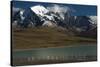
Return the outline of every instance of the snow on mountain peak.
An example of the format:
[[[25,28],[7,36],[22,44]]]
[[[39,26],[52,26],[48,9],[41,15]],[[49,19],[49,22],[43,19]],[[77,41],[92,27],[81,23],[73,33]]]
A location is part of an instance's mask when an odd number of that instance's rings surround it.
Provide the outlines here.
[[[53,16],[49,15],[46,14],[50,12],[46,7],[45,9],[45,7],[40,5],[36,5],[36,6],[31,7],[31,10],[37,14],[41,19],[41,21],[46,20],[46,18],[49,20],[54,20]],[[45,17],[45,18],[44,19],[44,17]]]
[[[96,24],[97,24],[97,16],[91,16],[90,15],[91,23]]]
[[[38,5],[36,6],[31,7],[31,10],[37,14],[37,15],[41,15],[41,16],[49,12],[44,6]]]

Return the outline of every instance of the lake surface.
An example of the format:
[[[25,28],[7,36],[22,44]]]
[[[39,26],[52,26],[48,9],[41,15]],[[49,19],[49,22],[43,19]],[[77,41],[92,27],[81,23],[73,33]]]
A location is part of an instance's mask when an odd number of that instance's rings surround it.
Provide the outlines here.
[[[97,48],[96,44],[92,43],[90,44],[85,44],[85,45],[83,44],[75,46],[60,47],[56,48],[40,48],[26,49],[25,51],[25,49],[13,51],[13,56],[12,60],[14,65],[23,65],[32,64],[36,64],[49,63],[47,62],[51,63],[54,63],[59,61],[60,62],[69,62],[73,61],[71,62],[76,61],[93,61],[97,59]]]

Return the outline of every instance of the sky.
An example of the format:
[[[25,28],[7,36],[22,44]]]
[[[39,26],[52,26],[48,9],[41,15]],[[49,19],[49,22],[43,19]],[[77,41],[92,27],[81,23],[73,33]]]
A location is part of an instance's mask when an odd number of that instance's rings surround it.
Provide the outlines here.
[[[69,10],[72,10],[71,15],[74,16],[97,16],[97,6],[95,5],[82,5],[76,4],[78,5],[72,4],[65,4],[51,3],[37,2],[35,2],[31,1],[33,2],[27,1],[12,1],[12,6],[16,8],[20,8],[25,9],[29,8],[33,6],[39,5],[43,5],[45,7],[49,7],[55,4],[61,6],[67,7],[71,9]],[[65,9],[66,9],[66,8],[65,7]]]

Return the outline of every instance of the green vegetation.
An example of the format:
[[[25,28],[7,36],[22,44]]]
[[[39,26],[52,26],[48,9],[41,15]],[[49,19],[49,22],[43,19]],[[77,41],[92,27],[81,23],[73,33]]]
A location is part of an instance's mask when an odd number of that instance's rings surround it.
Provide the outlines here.
[[[36,48],[55,47],[67,46],[73,43],[78,43],[83,42],[84,43],[88,42],[89,43],[93,42],[96,43],[96,39],[86,38],[74,36],[75,35],[71,33],[71,32],[56,28],[48,28],[44,27],[46,28],[42,27],[38,27],[40,28],[30,28],[23,30],[17,30],[19,29],[15,30],[14,28],[12,35],[13,33],[12,41],[13,39],[12,43],[13,41],[13,48],[16,49],[23,49]]]

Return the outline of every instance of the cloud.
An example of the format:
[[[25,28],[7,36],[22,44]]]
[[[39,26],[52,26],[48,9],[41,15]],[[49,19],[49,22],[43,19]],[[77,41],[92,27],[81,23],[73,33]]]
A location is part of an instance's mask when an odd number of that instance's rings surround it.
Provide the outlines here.
[[[55,4],[49,7],[46,8],[53,12],[58,13],[56,12],[61,13],[65,13],[70,11],[70,8],[65,6],[60,6]]]
[[[63,20],[64,18],[65,13],[68,13],[70,16],[71,10],[70,8],[66,6],[53,4],[52,6],[47,7],[48,10],[55,13],[58,13]]]
[[[19,8],[12,7],[12,11],[19,11],[21,9]]]

